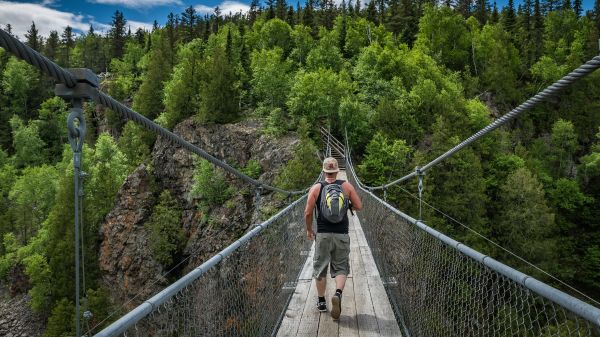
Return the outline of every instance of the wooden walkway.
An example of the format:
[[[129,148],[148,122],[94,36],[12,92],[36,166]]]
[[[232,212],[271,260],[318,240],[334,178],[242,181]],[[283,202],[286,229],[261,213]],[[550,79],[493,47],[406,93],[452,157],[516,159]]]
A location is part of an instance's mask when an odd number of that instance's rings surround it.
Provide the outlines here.
[[[351,270],[343,293],[341,317],[337,322],[332,319],[329,312],[321,313],[316,309],[317,292],[312,276],[312,260],[314,252],[314,244],[302,271],[295,291],[276,337],[332,337],[401,336],[400,330],[396,321],[370,250],[365,239],[358,217],[349,216],[349,233],[351,241],[350,264]],[[331,310],[331,298],[335,291],[334,280],[330,278],[328,273],[326,297],[328,309]],[[346,175],[343,171],[338,175],[338,179],[346,179]]]

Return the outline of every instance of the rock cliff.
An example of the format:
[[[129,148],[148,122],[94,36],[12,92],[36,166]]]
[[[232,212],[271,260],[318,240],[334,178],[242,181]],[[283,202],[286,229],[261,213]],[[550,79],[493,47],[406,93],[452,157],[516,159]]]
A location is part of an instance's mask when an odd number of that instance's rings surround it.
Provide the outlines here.
[[[105,285],[111,290],[116,303],[122,303],[138,295],[126,308],[131,309],[192,268],[200,264],[238,238],[254,224],[266,219],[272,211],[285,205],[271,194],[262,194],[260,202],[262,213],[255,210],[256,196],[254,188],[232,176],[226,174],[226,179],[236,192],[226,204],[208,210],[211,222],[202,221],[207,218],[197,207],[197,201],[191,194],[195,161],[195,155],[165,139],[159,138],[154,145],[151,166],[141,165],[127,178],[118,195],[115,207],[107,217],[100,230],[101,245],[99,262]],[[270,184],[281,169],[293,157],[293,149],[299,140],[292,136],[277,139],[262,134],[260,123],[249,121],[224,125],[202,125],[189,118],[175,127],[174,132],[186,140],[234,167],[244,167],[250,159],[258,161],[262,170],[259,180]],[[182,256],[176,257],[178,261],[187,260],[165,278],[161,277],[167,270],[153,259],[148,243],[148,233],[144,226],[151,214],[159,193],[167,188],[178,201],[183,211],[181,226],[188,240]]]

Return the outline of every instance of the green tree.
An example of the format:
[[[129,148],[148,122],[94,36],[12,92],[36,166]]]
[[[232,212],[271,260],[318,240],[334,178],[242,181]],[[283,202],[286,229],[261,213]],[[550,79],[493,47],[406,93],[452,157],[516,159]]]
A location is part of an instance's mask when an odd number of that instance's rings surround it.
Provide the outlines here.
[[[294,151],[294,158],[287,162],[285,166],[277,176],[274,182],[275,185],[283,189],[290,190],[305,188],[314,182],[321,170],[321,167],[317,155],[317,148],[313,141],[309,138],[309,123],[303,119],[300,123],[298,132],[300,136],[300,141]]]
[[[571,122],[560,119],[555,122],[552,128],[551,138],[553,147],[552,148],[556,158],[554,166],[556,169],[556,177],[564,174],[571,175],[571,172],[574,167],[573,156],[578,146],[577,135],[574,126]]]
[[[18,117],[14,116],[10,122],[12,128],[13,140],[13,147],[15,150],[14,163],[17,168],[22,168],[26,166],[33,166],[38,165],[46,161],[45,142],[40,137],[38,124],[34,123],[30,123],[27,125]]]
[[[58,60],[59,64],[65,67],[71,67],[71,62],[72,50],[75,46],[75,42],[72,27],[66,26],[61,36],[60,52]]]
[[[308,54],[315,44],[314,40],[311,35],[312,31],[310,27],[303,25],[296,25],[292,33],[292,36],[294,47],[290,55],[290,59],[294,60],[298,66],[302,66],[305,64]]]
[[[377,132],[366,146],[364,158],[358,166],[358,174],[365,183],[372,186],[378,186],[386,183],[413,169],[409,167],[410,161],[411,150],[404,140],[391,140],[384,136],[381,132]]]
[[[155,206],[152,214],[145,226],[149,233],[149,243],[154,259],[166,267],[170,266],[175,262],[174,259],[177,254],[181,253],[185,245],[185,236],[180,225],[182,214],[182,210],[175,199],[171,195],[169,191],[165,190],[161,194],[159,198],[159,203]]]
[[[36,24],[32,21],[30,28],[25,35],[25,37],[27,40],[27,44],[33,49],[39,52],[42,46],[42,38],[43,37],[39,36],[39,32],[35,25]]]
[[[270,50],[264,49],[254,51],[251,55],[251,67],[253,76],[251,82],[254,96],[259,106],[263,106],[270,110],[274,108],[284,108],[287,96],[290,90],[291,84],[291,62],[283,58],[283,50],[279,48]]]
[[[306,72],[302,70],[297,73],[294,79],[292,89],[288,98],[287,105],[291,114],[298,120],[305,115],[309,124],[314,125],[318,123],[323,123],[336,130],[339,126],[339,117],[338,113],[339,107],[342,97],[346,96],[353,92],[353,86],[347,74],[339,74],[327,69],[321,69],[314,72]]]
[[[52,60],[56,61],[59,53],[59,44],[60,42],[58,33],[56,30],[52,30],[47,38],[44,50],[44,55],[51,60]]]
[[[306,70],[312,71],[316,71],[320,69],[330,69],[336,72],[340,71],[342,66],[343,58],[342,54],[337,46],[340,42],[336,40],[335,34],[329,33],[323,29],[321,31],[322,37],[317,46],[308,53],[306,61]]]
[[[157,32],[152,35],[152,50],[146,55],[147,61],[142,77],[140,88],[134,97],[133,104],[134,109],[149,118],[154,119],[164,110],[163,99],[162,100],[165,81],[167,81],[170,75],[172,67],[170,54],[174,51],[169,49],[168,40],[163,32]]]
[[[41,229],[42,223],[46,218],[50,210],[54,204],[54,198],[56,191],[58,174],[55,168],[51,166],[44,165],[37,167],[29,167],[24,169],[21,175],[15,182],[9,194],[9,199],[12,205],[11,209],[12,217],[16,231],[20,234],[18,237],[21,244],[27,243],[30,237],[34,235]]]
[[[154,135],[132,121],[128,121],[125,125],[121,136],[119,139],[119,148],[127,159],[127,162],[130,167],[135,167],[141,163],[150,160],[150,147],[154,140]]]
[[[36,122],[38,125],[39,135],[42,141],[46,144],[45,147],[50,161],[53,162],[60,160],[64,146],[67,142],[67,138],[66,120],[69,112],[67,104],[64,100],[58,97],[54,97],[48,99],[42,103],[38,111],[38,119]]]
[[[239,110],[239,90],[235,87],[236,76],[225,54],[225,50],[219,46],[214,49],[211,55],[206,56],[205,71],[200,86],[200,105],[197,117],[200,122],[210,122],[225,123],[234,121],[237,118]]]
[[[222,204],[232,196],[233,190],[228,185],[222,172],[216,168],[209,162],[203,159],[198,159],[195,165],[193,180],[193,185],[191,193],[194,197],[199,198],[199,203],[202,208],[211,208]]]
[[[543,188],[534,175],[526,168],[519,168],[510,175],[501,187],[502,192],[498,201],[501,206],[498,218],[494,223],[494,235],[500,244],[522,257],[544,269],[553,262],[556,252],[552,238],[556,231],[553,214],[547,205]],[[501,253],[504,261],[513,265],[521,265],[514,257]],[[538,274],[528,266],[523,266],[525,272]]]
[[[111,59],[116,58],[121,58],[124,52],[126,40],[126,27],[127,21],[121,11],[117,10],[112,17],[111,28],[109,32],[109,36],[111,47]]]
[[[427,6],[419,22],[419,31],[415,44],[415,48],[421,50],[431,56],[437,61],[445,65],[452,70],[463,70],[469,63],[469,57],[471,53],[471,39],[464,18],[459,14],[455,14],[450,7],[435,7]]]
[[[165,85],[163,101],[165,106],[165,111],[161,114],[157,120],[160,124],[168,128],[173,128],[179,122],[185,118],[192,116],[199,111],[201,96],[199,95],[203,72],[203,56],[205,45],[201,39],[197,39],[185,45],[178,52],[179,63],[175,66],[171,79]]]
[[[1,85],[3,94],[5,95],[6,105],[0,108],[3,119],[2,121],[7,123],[3,125],[9,125],[8,120],[15,114],[24,118],[31,117],[30,112],[31,101],[36,87],[36,82],[38,75],[34,68],[26,63],[15,58],[10,58],[3,72]]]
[[[144,56],[144,51],[143,47],[133,42],[128,42],[125,47],[122,59],[116,58],[111,59],[110,68],[114,78],[109,81],[109,93],[115,98],[119,100],[124,100],[133,96],[140,86],[141,67],[141,62]]]

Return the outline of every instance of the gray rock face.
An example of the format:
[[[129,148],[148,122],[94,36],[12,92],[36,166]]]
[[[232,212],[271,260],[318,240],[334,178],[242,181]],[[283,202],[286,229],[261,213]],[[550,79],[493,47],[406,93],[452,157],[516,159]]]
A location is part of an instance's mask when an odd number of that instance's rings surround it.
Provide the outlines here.
[[[8,296],[7,292],[0,289],[0,336],[25,337],[38,337],[43,335],[44,327],[44,318],[33,313],[30,309],[28,304],[29,298],[27,295],[17,295],[13,297]]]
[[[196,155],[164,139],[158,138],[152,153],[152,175],[143,164],[129,176],[119,192],[115,207],[107,217],[101,231],[100,267],[103,273],[103,280],[117,303],[122,303],[139,293],[137,298],[128,305],[130,309],[156,293],[177,278],[197,266],[241,236],[254,224],[267,219],[268,215],[255,210],[256,198],[255,189],[237,178],[226,174],[226,179],[236,192],[225,204],[209,210],[204,214],[197,206],[197,201],[191,194]],[[201,125],[189,118],[175,127],[175,133],[219,159],[237,168],[243,167],[252,159],[257,160],[263,170],[259,180],[270,184],[293,155],[293,149],[298,142],[297,138],[290,136],[278,139],[262,135],[258,123],[250,121],[224,125]],[[182,256],[177,257],[178,261],[187,260],[166,278],[159,277],[165,273],[164,267],[154,260],[148,244],[148,234],[144,226],[151,214],[158,195],[167,188],[179,203],[184,212],[180,224],[187,238],[187,243]],[[261,209],[269,213],[284,206],[286,202],[265,193],[260,198]]]

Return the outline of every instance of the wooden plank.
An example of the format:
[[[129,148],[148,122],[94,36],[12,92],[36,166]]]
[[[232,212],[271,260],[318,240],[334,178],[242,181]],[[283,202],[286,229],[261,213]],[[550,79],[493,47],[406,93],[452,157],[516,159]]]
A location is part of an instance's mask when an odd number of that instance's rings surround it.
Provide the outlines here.
[[[368,276],[372,276],[379,277],[380,275],[375,263],[371,252],[369,248],[367,247],[360,247],[360,255],[362,259],[364,267],[365,275]]]
[[[356,312],[356,308],[353,278],[347,278],[346,285],[343,293],[342,300],[342,311],[339,322],[339,337],[359,337]]]
[[[359,332],[359,336],[364,337],[378,336],[379,332],[378,323],[375,314],[366,276],[362,275],[356,275],[353,279],[355,298],[357,323]]]
[[[335,280],[328,276],[325,296],[327,303],[328,311],[326,312],[320,313],[320,318],[318,330],[318,337],[338,337],[338,322],[333,320],[330,313],[332,308],[331,302],[331,298],[335,292],[336,289]]]
[[[306,300],[303,311],[296,336],[299,337],[317,337],[318,333],[318,329],[320,317],[320,312],[316,308],[317,291],[316,290],[315,281],[309,282],[310,286]]]
[[[313,265],[313,258],[315,250],[315,246],[314,241],[311,247],[311,248],[304,265],[303,269],[300,274],[299,279],[304,279],[304,280],[308,279],[312,279]]]
[[[307,301],[311,280],[299,280],[291,300],[289,304],[276,337],[291,337],[296,336],[305,305]]]
[[[389,337],[401,336],[400,329],[396,320],[391,306],[386,293],[380,277],[368,276],[367,279],[368,282],[374,309],[375,315],[377,319],[380,331],[380,336]]]

